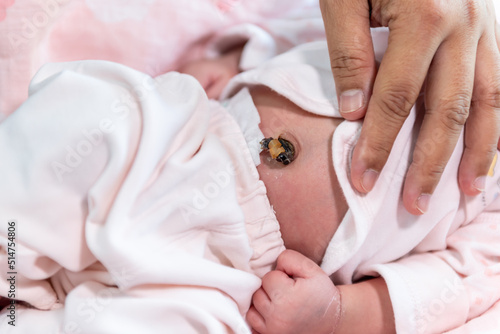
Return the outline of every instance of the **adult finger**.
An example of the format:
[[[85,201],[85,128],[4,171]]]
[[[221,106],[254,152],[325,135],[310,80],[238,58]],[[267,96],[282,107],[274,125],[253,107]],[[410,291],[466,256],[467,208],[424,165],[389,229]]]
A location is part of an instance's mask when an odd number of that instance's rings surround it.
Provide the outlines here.
[[[343,117],[349,120],[361,119],[365,114],[367,102],[370,98],[372,86],[376,72],[376,67],[370,29],[370,11],[368,1],[364,0],[320,0],[320,5],[325,27],[332,71],[335,80],[337,95],[339,99],[339,107]]]
[[[495,29],[496,33],[496,38],[498,50],[500,50],[500,22],[497,22],[496,25]],[[499,138],[497,146],[497,149],[500,150],[500,138]]]
[[[415,14],[414,16],[405,17],[400,20],[396,17],[391,21],[388,47],[380,65],[360,137],[353,153],[351,169],[351,178],[354,186],[359,192],[368,193],[373,187],[381,170],[386,162],[396,137],[405,121],[419,94],[431,62],[437,49],[443,39],[442,30],[436,23],[439,19],[431,20],[432,24],[426,21],[420,21],[423,16]]]
[[[487,175],[494,157],[497,151],[498,141],[500,134],[500,54],[494,36],[494,31],[492,30],[482,36],[478,45],[475,81],[470,116],[466,124],[465,135],[465,147],[459,170],[459,181],[461,189],[468,195],[476,195],[484,190]]]
[[[403,194],[403,199],[405,206],[410,213],[417,215],[427,211],[430,198],[442,175],[449,159],[455,148],[468,116],[474,80],[474,69],[476,61],[476,42],[479,38],[479,32],[471,30],[467,33],[473,37],[465,39],[462,37],[463,32],[448,37],[441,45],[435,56],[428,74],[425,93],[425,113],[413,154],[413,159],[407,174]]]

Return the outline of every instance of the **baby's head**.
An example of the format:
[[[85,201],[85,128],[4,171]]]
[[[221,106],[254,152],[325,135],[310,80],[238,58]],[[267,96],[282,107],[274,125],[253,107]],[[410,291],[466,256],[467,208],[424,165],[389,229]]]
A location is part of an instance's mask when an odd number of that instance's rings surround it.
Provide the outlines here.
[[[272,158],[268,150],[261,152],[261,163],[257,168],[261,179],[266,185],[268,196],[277,216],[286,248],[297,250],[319,264],[331,239],[347,210],[347,205],[337,180],[332,161],[331,143],[334,130],[342,120],[334,118],[315,115],[302,109],[284,97],[263,86],[257,86],[251,89],[251,94],[261,119],[260,127],[265,137],[281,138],[292,144],[295,150],[292,162],[286,165]]]

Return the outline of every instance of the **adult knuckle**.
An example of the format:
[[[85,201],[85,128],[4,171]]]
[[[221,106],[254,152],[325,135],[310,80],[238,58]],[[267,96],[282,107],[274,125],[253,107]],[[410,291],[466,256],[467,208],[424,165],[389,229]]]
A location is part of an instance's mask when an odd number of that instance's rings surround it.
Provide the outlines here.
[[[428,166],[426,175],[429,179],[434,180],[439,180],[444,172],[446,165],[447,164],[437,163],[429,166]]]
[[[387,141],[378,140],[374,137],[372,135],[370,142],[370,154],[378,158],[390,156],[389,155],[391,151],[391,145],[388,145]]]
[[[381,110],[385,116],[387,120],[392,121],[394,120],[400,123],[406,119],[409,113],[415,102],[413,98],[411,98],[412,93],[412,89],[406,86],[402,85],[394,85],[394,87],[380,94],[380,97],[377,101]]]
[[[443,30],[452,27],[449,25],[457,26],[458,23],[461,27],[477,27],[482,24],[486,16],[487,11],[485,1],[471,0],[455,1],[451,4],[450,1],[434,0],[420,0],[419,15],[421,17],[420,24],[427,29]]]
[[[443,27],[447,20],[449,8],[446,7],[449,6],[442,1],[436,0],[426,0],[420,2],[422,11],[421,16],[421,22],[423,26],[440,28]]]
[[[480,23],[483,18],[483,10],[484,4],[479,2],[476,0],[469,0],[465,1],[463,6],[465,13],[465,18],[466,22],[468,22],[470,26],[476,26],[480,24]]]
[[[365,51],[360,49],[357,47],[343,46],[345,47],[338,47],[330,51],[331,68],[336,77],[340,79],[354,77],[369,68],[368,63],[369,63]]]
[[[500,59],[498,59],[496,64],[493,64],[489,70],[488,75],[480,77],[476,83],[474,87],[474,93],[472,97],[472,103],[474,107],[483,105],[489,108],[496,109],[500,109]]]
[[[487,106],[496,109],[500,109],[500,81],[499,79],[498,83],[493,84],[488,87],[490,88],[486,90],[484,94],[483,101]]]
[[[444,126],[453,132],[461,131],[467,120],[469,114],[470,106],[470,95],[465,93],[464,94],[458,95],[453,99],[447,100],[442,103],[443,116],[442,121]]]

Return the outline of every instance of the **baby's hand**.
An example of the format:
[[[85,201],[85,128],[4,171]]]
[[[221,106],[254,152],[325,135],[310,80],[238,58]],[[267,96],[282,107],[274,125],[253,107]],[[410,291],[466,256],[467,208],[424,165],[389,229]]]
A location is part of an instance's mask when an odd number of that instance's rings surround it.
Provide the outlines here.
[[[186,64],[179,69],[179,72],[191,75],[197,79],[203,87],[209,98],[214,99],[218,99],[224,88],[231,78],[239,73],[239,62],[242,50],[241,47],[230,51],[218,58],[212,59],[203,59],[194,61]]]
[[[341,309],[341,303],[339,291],[327,275],[311,260],[296,251],[286,250],[278,257],[276,270],[270,272],[263,277],[262,286],[253,296],[253,304],[247,315],[247,320],[252,329],[261,334],[279,334],[301,333],[330,334],[334,333],[340,319]]]

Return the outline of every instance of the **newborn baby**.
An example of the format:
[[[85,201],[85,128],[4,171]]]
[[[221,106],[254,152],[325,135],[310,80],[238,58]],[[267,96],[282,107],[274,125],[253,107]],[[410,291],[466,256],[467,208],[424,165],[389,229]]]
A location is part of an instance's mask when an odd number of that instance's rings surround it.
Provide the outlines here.
[[[233,79],[222,94],[225,103],[209,102],[195,79],[172,72],[154,80],[123,66],[102,62],[86,62],[48,66],[32,82],[30,99],[0,126],[0,157],[9,164],[0,165],[1,184],[11,191],[0,199],[0,215],[17,226],[17,298],[35,307],[18,309],[25,320],[15,326],[30,333],[34,324],[81,333],[116,332],[249,333],[244,318],[256,290],[247,320],[260,333],[286,332],[287,328],[309,332],[365,332],[360,319],[370,315],[370,325],[383,333],[395,326],[399,332],[441,332],[464,324],[469,316],[483,313],[496,302],[499,289],[488,277],[496,278],[494,255],[499,241],[496,225],[498,165],[493,167],[483,198],[465,200],[456,183],[456,169],[448,168],[425,216],[411,216],[402,206],[400,192],[412,148],[412,128],[419,125],[414,111],[409,117],[377,185],[369,195],[361,195],[351,186],[348,175],[350,156],[362,123],[340,122],[325,43],[314,43],[297,48]],[[426,307],[454,283],[453,303],[443,303],[440,313],[453,316],[436,318]],[[455,258],[473,249],[475,256],[457,264]],[[1,247],[7,247],[7,226],[1,226]],[[284,246],[301,253],[282,252],[275,271],[270,272]],[[459,163],[460,146],[449,163]],[[494,296],[470,302],[469,296]],[[0,263],[7,263],[7,255],[1,252]],[[1,291],[8,291],[4,278],[1,283]],[[481,281],[482,290],[470,290]],[[466,241],[473,234],[478,241]]]

